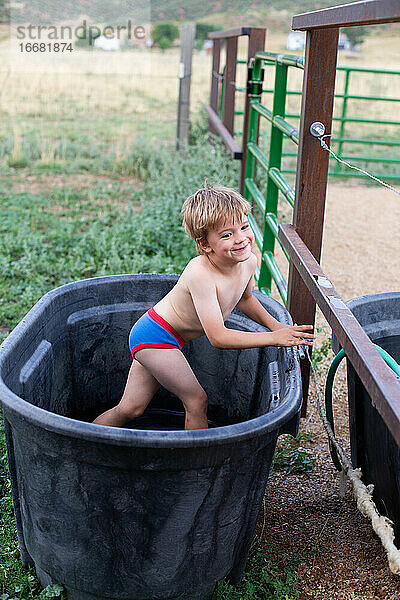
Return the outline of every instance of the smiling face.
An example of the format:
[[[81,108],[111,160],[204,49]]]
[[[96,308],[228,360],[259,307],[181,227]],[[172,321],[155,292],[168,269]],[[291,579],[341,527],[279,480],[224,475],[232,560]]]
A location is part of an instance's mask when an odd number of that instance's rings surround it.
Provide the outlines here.
[[[207,235],[207,242],[201,244],[203,251],[214,259],[221,261],[226,264],[242,262],[250,257],[252,248],[255,241],[254,234],[249,224],[248,217],[242,213],[232,222],[226,222],[222,223],[215,229],[210,230]]]

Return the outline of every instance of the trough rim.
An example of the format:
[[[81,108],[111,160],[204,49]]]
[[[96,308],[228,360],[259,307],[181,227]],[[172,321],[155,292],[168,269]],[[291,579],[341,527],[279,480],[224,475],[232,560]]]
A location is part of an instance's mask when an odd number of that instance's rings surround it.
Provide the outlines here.
[[[74,288],[85,287],[89,281],[93,284],[136,278],[151,280],[161,276],[166,279],[176,280],[178,275],[164,274],[125,274],[95,277],[71,282],[50,290],[36,303],[0,346],[0,400],[5,410],[4,417],[9,412],[22,418],[32,424],[61,435],[87,441],[98,442],[121,446],[156,448],[176,448],[203,447],[230,444],[279,430],[299,412],[302,402],[301,379],[298,355],[294,348],[282,348],[281,351],[286,352],[293,361],[293,367],[288,373],[288,390],[278,408],[259,417],[238,423],[204,430],[178,431],[143,430],[103,426],[74,419],[53,413],[29,403],[13,393],[3,380],[2,371],[5,357],[20,340],[31,324],[55,297]],[[284,319],[288,320],[287,313],[277,301],[269,297]],[[258,297],[266,296],[256,291]]]

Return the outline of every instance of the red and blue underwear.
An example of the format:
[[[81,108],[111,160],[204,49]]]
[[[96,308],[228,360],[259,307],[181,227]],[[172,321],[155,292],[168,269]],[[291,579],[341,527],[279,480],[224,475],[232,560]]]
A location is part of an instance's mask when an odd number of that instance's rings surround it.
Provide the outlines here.
[[[185,342],[169,323],[159,315],[152,308],[141,316],[131,329],[129,336],[129,347],[133,358],[137,351],[146,348],[176,348],[181,349]]]

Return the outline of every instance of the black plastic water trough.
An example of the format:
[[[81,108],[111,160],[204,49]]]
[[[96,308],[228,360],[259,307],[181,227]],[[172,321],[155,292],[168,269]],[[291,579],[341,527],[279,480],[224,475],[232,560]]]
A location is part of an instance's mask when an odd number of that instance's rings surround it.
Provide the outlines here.
[[[362,469],[364,483],[374,483],[374,499],[380,511],[387,515],[394,523],[396,545],[400,545],[400,450],[380,415],[372,403],[371,399],[351,364],[347,361],[349,412],[351,451],[352,465]],[[389,353],[400,364],[400,292],[389,292],[366,296],[350,300],[347,304],[371,340]],[[336,338],[331,345],[336,352],[340,351]]]
[[[42,584],[62,583],[72,600],[149,599],[210,600],[217,581],[228,574],[233,583],[240,581],[260,507],[277,438],[281,432],[297,433],[301,396],[299,363],[292,349],[265,348],[238,350],[215,350],[204,337],[185,345],[183,350],[209,397],[209,419],[216,427],[194,431],[174,430],[183,422],[182,405],[163,389],[155,396],[145,417],[132,423],[132,428],[110,428],[89,423],[95,416],[120,399],[131,360],[127,339],[132,322],[170,290],[178,277],[163,275],[129,275],[96,278],[65,285],[46,294],[7,338],[0,349],[0,396],[3,405],[13,496],[22,562],[34,565]],[[278,320],[289,322],[289,315],[279,303],[256,292],[257,297]],[[235,310],[227,326],[254,332],[263,329]]]

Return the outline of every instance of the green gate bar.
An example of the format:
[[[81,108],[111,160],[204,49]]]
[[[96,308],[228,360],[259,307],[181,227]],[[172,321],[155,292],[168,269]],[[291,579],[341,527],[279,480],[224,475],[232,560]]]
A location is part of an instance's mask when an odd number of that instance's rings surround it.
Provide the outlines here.
[[[287,64],[277,63],[275,74],[275,84],[271,126],[271,130],[269,154],[269,164],[268,173],[270,168],[280,169],[281,165],[283,134],[286,125],[283,118],[285,114],[286,95],[288,70]],[[277,237],[278,226],[275,231],[272,227],[265,227],[267,223],[267,215],[274,215],[277,219],[277,212],[279,188],[276,182],[268,177],[267,181],[266,200],[266,207],[264,230],[264,237],[262,249],[262,257],[266,252],[268,258],[262,261],[260,269],[259,287],[271,289],[271,280],[275,265],[268,259],[272,259],[274,254],[275,238]],[[279,270],[275,272],[274,280],[278,287],[279,282],[281,297],[283,292],[283,296],[286,302],[287,294],[287,286],[282,284],[283,278]],[[280,128],[275,121],[276,117],[280,118]]]
[[[256,278],[259,289],[265,293],[270,294],[273,280],[284,303],[287,301],[287,284],[274,258],[275,240],[279,241],[287,260],[288,256],[278,237],[279,225],[277,212],[279,191],[290,205],[294,205],[294,189],[284,178],[281,172],[282,148],[285,136],[298,146],[299,138],[297,129],[285,120],[288,68],[292,67],[303,68],[302,59],[285,55],[274,55],[264,52],[258,52],[252,62],[251,81],[251,94],[245,176],[244,185],[244,194],[247,199],[256,205],[263,215],[263,225],[262,232],[253,214],[248,217],[255,234],[256,243],[261,253],[261,266],[256,272]],[[260,99],[262,91],[262,70],[264,61],[272,61],[272,56],[276,64],[273,106],[272,111],[261,104]],[[271,132],[268,158],[257,144],[258,122],[259,116],[265,119],[271,124]],[[257,164],[267,172],[267,182],[265,198],[254,181],[254,176]]]
[[[337,144],[335,152],[342,160],[351,161],[378,163],[389,165],[399,164],[400,158],[394,158],[366,155],[358,155],[354,156],[348,153],[343,154],[343,144],[359,144],[398,147],[400,144],[400,140],[386,140],[346,137],[345,132],[346,123],[373,124],[396,126],[400,125],[399,120],[352,117],[348,116],[349,100],[360,100],[386,102],[400,102],[400,98],[362,95],[349,93],[351,73],[370,73],[380,75],[400,75],[400,71],[344,66],[337,67],[337,71],[343,72],[345,76],[343,93],[335,93],[335,99],[342,99],[340,115],[334,116],[332,120],[340,123],[339,134],[331,136],[331,141]],[[365,177],[363,174],[347,170],[340,163],[336,162],[333,170],[329,171],[329,176],[350,177]],[[378,173],[373,174],[379,177],[395,180],[400,180],[400,174],[394,173]],[[276,63],[274,56],[283,56],[269,53],[269,58],[265,60],[265,64],[273,67]],[[287,90],[287,95],[294,95],[301,96],[302,92],[298,90]],[[286,118],[299,119],[300,114],[287,112]],[[297,157],[297,152],[283,152],[282,157]],[[282,173],[295,173],[295,169],[282,169]],[[264,88],[262,92],[273,94],[274,90],[270,88]],[[302,63],[301,57],[298,57],[297,66],[301,67]],[[295,62],[289,60],[287,55],[283,55],[286,62]]]
[[[348,116],[349,101],[359,101],[400,102],[400,98],[362,95],[349,93],[351,73],[370,73],[380,75],[400,75],[400,71],[347,66],[338,66],[336,71],[344,73],[343,93],[336,93],[334,98],[342,100],[340,115],[334,116],[332,120],[340,123],[338,135],[331,136],[331,141],[337,144],[335,152],[342,160],[363,162],[380,163],[387,165],[394,165],[399,164],[400,158],[392,158],[368,155],[359,155],[343,154],[343,144],[352,145],[356,144],[400,147],[400,140],[382,140],[346,137],[345,133],[346,123],[373,124],[396,126],[400,125],[400,121],[394,120],[377,120],[373,118],[360,118]],[[304,69],[304,59],[300,56],[263,52],[263,65],[276,67],[282,65]],[[337,176],[345,178],[352,177],[365,177],[362,173],[347,170],[342,164],[335,162],[333,169],[329,171],[329,176]],[[373,174],[379,177],[395,180],[400,180],[400,174],[394,173],[378,173]],[[223,94],[223,85],[221,91],[219,101],[219,116],[222,120]],[[286,96],[291,95],[301,96],[302,92],[298,90],[286,90]],[[297,157],[297,152],[283,152],[281,157]],[[287,112],[286,118],[299,119],[300,114]],[[236,85],[235,88],[238,93],[246,94],[246,88]],[[281,173],[294,174],[295,168],[281,169]],[[263,94],[274,93],[274,88],[263,88]],[[235,117],[244,115],[244,110],[234,110]],[[243,134],[239,124],[239,129],[234,129],[234,135],[239,136]],[[243,59],[238,59],[237,64],[246,65],[247,61]],[[262,107],[260,114],[264,111],[269,111],[267,107]],[[220,76],[223,81],[225,67]],[[298,135],[297,130],[292,126],[292,130]],[[286,121],[285,123],[287,128],[291,127]]]

